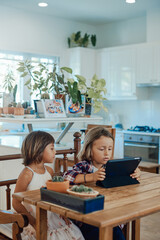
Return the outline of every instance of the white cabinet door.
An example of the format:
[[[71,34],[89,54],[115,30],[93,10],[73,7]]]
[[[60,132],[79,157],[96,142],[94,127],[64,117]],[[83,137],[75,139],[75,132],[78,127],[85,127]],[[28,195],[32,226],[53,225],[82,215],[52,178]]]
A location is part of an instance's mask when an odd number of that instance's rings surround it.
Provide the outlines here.
[[[124,156],[124,136],[123,132],[119,131],[116,131],[115,142],[114,157],[114,159],[123,158]]]
[[[109,52],[107,49],[100,49],[102,50],[97,50],[96,57],[96,73],[98,77],[98,78],[102,78],[105,79],[106,83],[107,95],[108,98],[110,96],[111,88],[111,82],[109,76],[109,70],[108,70],[110,65],[109,64],[110,57]]]
[[[87,85],[90,85],[90,80],[96,72],[96,51],[95,49],[91,49],[79,47],[74,47],[76,48],[71,48],[67,50],[67,54],[68,58],[67,66],[72,68],[74,74],[78,74],[83,76],[85,77],[87,81]]]
[[[136,83],[139,84],[145,84],[150,83],[155,84],[160,82],[160,44],[154,43],[147,43],[143,44],[137,45],[136,50],[137,57],[136,55],[137,62],[137,66]]]
[[[154,45],[152,44],[142,44],[138,45],[137,44],[136,51],[136,55],[137,53],[136,60],[137,66],[136,83],[149,83],[155,78],[154,63],[155,62],[154,55]]]
[[[154,47],[155,62],[154,66],[155,76],[154,83],[160,83],[160,44],[156,44],[155,49]]]
[[[97,53],[97,71],[99,75],[106,79],[107,91],[107,95],[108,99],[112,100],[119,99],[135,99],[136,97],[135,71],[136,67],[135,60],[135,51],[134,47],[130,47],[126,46],[128,47],[120,47],[105,49],[102,50]]]

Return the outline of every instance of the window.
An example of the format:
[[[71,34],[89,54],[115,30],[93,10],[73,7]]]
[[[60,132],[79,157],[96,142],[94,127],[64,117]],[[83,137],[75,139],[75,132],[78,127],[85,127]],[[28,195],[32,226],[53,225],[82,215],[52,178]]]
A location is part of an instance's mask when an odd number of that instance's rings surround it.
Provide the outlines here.
[[[53,63],[59,64],[59,57],[52,57],[44,56],[29,54],[22,54],[6,53],[0,52],[0,91],[1,93],[4,92],[8,93],[8,90],[5,89],[4,84],[5,79],[8,73],[9,74],[10,74],[15,81],[14,80],[13,85],[17,84],[16,102],[22,102],[28,100],[30,100],[32,105],[33,105],[32,100],[37,98],[35,92],[31,97],[29,93],[30,92],[24,92],[28,90],[24,87],[23,79],[20,78],[20,73],[17,71],[18,65],[19,62],[24,60],[27,59],[31,59],[32,63],[36,65],[36,64],[41,63],[46,63],[50,66],[53,66]]]

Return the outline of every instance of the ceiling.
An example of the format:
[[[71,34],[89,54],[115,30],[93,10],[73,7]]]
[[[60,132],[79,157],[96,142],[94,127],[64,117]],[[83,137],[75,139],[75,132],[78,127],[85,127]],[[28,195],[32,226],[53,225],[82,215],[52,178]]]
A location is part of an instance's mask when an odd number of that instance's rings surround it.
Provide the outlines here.
[[[18,9],[22,9],[26,11],[35,12],[48,15],[59,17],[70,20],[75,21],[91,24],[102,24],[114,21],[116,21],[143,16],[145,16],[146,12],[147,11],[154,8],[160,7],[160,0],[136,0],[136,4],[129,4],[125,3],[125,0],[0,0],[0,6],[4,6],[16,8]],[[38,2],[48,2],[48,7],[44,8],[38,7]]]

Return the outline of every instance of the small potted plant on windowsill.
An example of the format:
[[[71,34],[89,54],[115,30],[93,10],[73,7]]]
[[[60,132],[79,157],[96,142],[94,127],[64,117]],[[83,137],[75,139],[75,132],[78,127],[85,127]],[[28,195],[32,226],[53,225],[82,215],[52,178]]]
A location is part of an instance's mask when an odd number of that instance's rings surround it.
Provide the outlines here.
[[[3,113],[6,114],[13,114],[14,112],[14,106],[16,105],[16,101],[17,85],[15,79],[15,77],[13,73],[12,69],[8,69],[7,73],[4,78],[3,84],[3,88],[4,88],[6,92],[5,94],[7,94],[9,99],[10,99],[10,101],[9,105],[4,107],[3,109]]]

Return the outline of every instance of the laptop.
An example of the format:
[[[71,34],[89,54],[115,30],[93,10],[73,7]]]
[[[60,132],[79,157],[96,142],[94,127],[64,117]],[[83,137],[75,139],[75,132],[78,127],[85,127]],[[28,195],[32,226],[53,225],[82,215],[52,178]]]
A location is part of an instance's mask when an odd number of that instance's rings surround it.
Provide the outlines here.
[[[141,157],[126,157],[122,159],[118,159],[110,160],[104,165],[106,174],[106,178],[102,181],[98,181],[97,180],[96,185],[99,186],[106,188],[109,188],[122,186],[134,184],[139,184],[139,181],[136,179],[131,178],[130,176],[138,166],[141,160]]]

